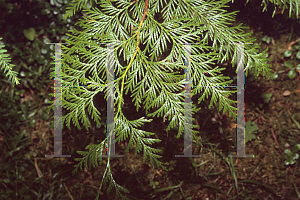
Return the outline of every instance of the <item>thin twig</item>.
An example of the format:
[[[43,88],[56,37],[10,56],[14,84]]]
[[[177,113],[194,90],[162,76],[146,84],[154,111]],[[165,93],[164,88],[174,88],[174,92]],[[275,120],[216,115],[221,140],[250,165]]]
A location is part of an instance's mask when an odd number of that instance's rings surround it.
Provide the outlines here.
[[[297,39],[287,44],[286,45],[284,49],[282,50],[288,49],[293,45],[298,42],[300,38]]]
[[[258,169],[259,168],[259,164],[249,178],[250,179],[251,179]]]
[[[139,44],[140,30],[142,26],[144,20],[146,16],[149,2],[149,0],[146,0],[145,5],[145,9],[140,23],[139,26],[137,34],[137,43],[136,50],[131,59],[128,66],[125,71],[123,75],[122,76],[121,92],[120,95],[119,107],[117,115],[118,115],[120,111],[121,113],[121,108],[123,92],[124,86],[124,82],[126,74],[130,67],[139,49]]]
[[[292,117],[291,113],[287,110],[287,112],[289,116],[295,124],[300,131],[300,124]]]
[[[66,186],[64,182],[64,186],[71,199],[74,200],[74,199],[69,191]]]
[[[275,142],[279,148],[281,152],[283,152],[278,142],[275,134],[274,133],[273,129],[272,128],[270,129],[273,137],[275,141]]]
[[[136,0],[132,2],[130,3],[133,4],[137,2],[139,0]]]

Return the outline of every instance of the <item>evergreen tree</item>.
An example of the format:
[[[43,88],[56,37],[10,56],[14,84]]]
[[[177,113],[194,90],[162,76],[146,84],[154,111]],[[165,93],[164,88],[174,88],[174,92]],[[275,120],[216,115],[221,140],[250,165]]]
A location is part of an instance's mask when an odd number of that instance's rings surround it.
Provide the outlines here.
[[[82,124],[87,130],[90,123],[90,118],[100,125],[100,112],[96,107],[93,100],[98,93],[107,93],[107,44],[115,43],[113,52],[115,75],[114,83],[116,92],[115,101],[115,126],[116,142],[130,138],[126,151],[136,146],[135,155],[143,150],[143,162],[149,157],[151,164],[154,160],[158,167],[166,168],[160,160],[159,150],[151,147],[152,144],[161,140],[151,138],[154,133],[145,131],[140,128],[145,122],[151,122],[154,117],[167,117],[169,124],[166,131],[179,126],[177,138],[183,134],[184,110],[184,76],[182,72],[185,68],[184,57],[184,43],[197,43],[191,46],[191,56],[192,82],[193,86],[206,85],[227,85],[233,82],[221,72],[225,69],[214,66],[230,59],[233,67],[236,62],[237,45],[228,44],[244,43],[245,75],[251,69],[257,77],[262,71],[264,75],[270,75],[267,53],[267,49],[259,54],[259,45],[246,44],[256,41],[249,33],[245,33],[242,25],[232,26],[237,11],[229,13],[223,9],[230,0],[135,0],[131,2],[127,0],[103,0],[99,1],[75,0],[70,5],[65,18],[72,16],[76,11],[83,8],[87,15],[86,19],[82,19],[76,24],[81,28],[71,30],[70,38],[65,41],[68,45],[63,45],[62,64],[62,85],[67,86],[76,86],[71,89],[67,87],[62,88],[63,107],[69,111],[63,118],[63,122],[70,128],[71,120],[79,130]],[[218,101],[220,110],[234,116],[236,115],[235,101],[228,98],[235,91],[230,91],[217,87],[197,87],[192,90],[192,95],[201,94],[198,103],[211,96],[210,107]],[[91,165],[95,167],[102,164],[102,153],[106,140],[98,144],[91,144],[86,147],[86,151],[78,151],[84,157],[76,159],[80,161],[76,166],[76,170],[84,165],[87,169]],[[138,112],[142,106],[148,115],[131,121],[123,114],[124,95],[130,94]],[[116,193],[115,197],[125,199],[124,192],[129,192],[115,182],[111,172],[109,156],[99,191],[105,183],[109,184],[108,193],[113,187]],[[263,7],[272,2],[278,7],[290,6],[289,12],[298,15],[299,1],[263,0]],[[200,144],[199,138],[195,135],[199,132],[192,130],[192,137]],[[193,114],[200,109],[193,105]],[[82,86],[92,85],[97,87],[91,89]],[[291,9],[294,5],[296,9]]]

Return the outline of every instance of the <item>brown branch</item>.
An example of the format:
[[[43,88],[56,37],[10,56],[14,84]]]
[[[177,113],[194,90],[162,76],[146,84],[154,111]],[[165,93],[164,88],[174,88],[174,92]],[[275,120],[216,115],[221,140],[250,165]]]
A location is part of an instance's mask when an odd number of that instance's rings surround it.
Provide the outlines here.
[[[146,0],[144,13],[143,14],[141,23],[142,22],[143,22],[145,18],[147,12],[149,1],[150,0]]]
[[[285,48],[282,50],[289,49],[290,50],[292,45],[293,45],[298,42],[300,38],[296,39],[296,40],[291,42],[288,44],[286,44]]]
[[[124,86],[124,82],[126,74],[130,67],[139,49],[139,44],[140,30],[142,26],[144,20],[147,13],[148,6],[149,2],[149,0],[146,0],[145,5],[145,9],[140,23],[139,26],[137,34],[137,45],[136,50],[127,67],[123,75],[122,76],[121,90],[119,106],[119,110],[117,114],[118,117],[118,115],[121,110],[121,105],[123,92]]]
[[[133,4],[137,2],[139,0],[136,0],[132,2],[130,3]]]
[[[275,134],[274,133],[273,129],[272,128],[270,129],[273,137],[275,141],[275,142],[279,148],[281,152],[283,152],[281,148],[281,147],[278,142]]]

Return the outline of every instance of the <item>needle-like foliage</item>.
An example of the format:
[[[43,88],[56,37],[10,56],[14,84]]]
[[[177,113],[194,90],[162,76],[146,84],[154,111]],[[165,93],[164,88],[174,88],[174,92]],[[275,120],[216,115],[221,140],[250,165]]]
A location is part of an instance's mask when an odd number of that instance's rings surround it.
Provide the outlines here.
[[[282,14],[287,8],[289,11],[289,16],[290,18],[294,17],[298,19],[299,17],[300,5],[300,1],[298,0],[262,0],[263,12],[266,10],[267,10],[267,6],[271,3],[275,5],[275,6],[272,17],[274,17],[278,9],[282,9],[281,12]],[[250,0],[247,0],[247,4],[249,1]]]
[[[19,80],[20,80],[17,76],[18,73],[12,70],[12,69],[15,65],[10,63],[11,61],[11,57],[10,59],[9,54],[5,53],[8,51],[5,49],[4,50],[5,45],[1,45],[0,43],[0,65],[1,69],[12,83],[13,85],[15,84],[19,84]],[[1,41],[3,39],[1,38],[0,38]]]
[[[220,110],[236,117],[235,101],[229,99],[228,97],[236,92],[219,87],[205,87],[209,86],[219,86],[232,84],[232,80],[222,74],[223,69],[215,65],[231,59],[234,66],[237,59],[237,43],[244,43],[244,50],[245,72],[247,76],[250,67],[257,76],[262,72],[264,76],[270,73],[266,50],[259,54],[259,45],[251,45],[256,39],[251,37],[251,33],[244,33],[242,25],[234,26],[230,25],[235,19],[236,12],[229,13],[224,10],[225,4],[232,0],[136,0],[131,2],[124,0],[103,0],[99,1],[75,0],[70,5],[65,17],[70,17],[78,10],[84,8],[87,17],[78,21],[77,25],[81,27],[81,31],[74,29],[65,42],[69,44],[63,46],[62,63],[62,85],[67,86],[74,86],[75,88],[63,87],[62,92],[63,107],[69,111],[63,118],[64,123],[70,128],[71,120],[79,130],[83,124],[87,130],[91,119],[100,124],[100,111],[95,107],[93,99],[99,93],[105,93],[107,98],[107,59],[108,55],[107,44],[115,44],[113,49],[115,77],[114,81],[115,91],[115,126],[116,142],[129,139],[126,151],[135,147],[135,154],[143,151],[143,162],[149,157],[151,164],[153,160],[159,167],[165,168],[160,159],[159,151],[150,145],[161,140],[150,138],[155,134],[141,129],[145,122],[151,122],[153,117],[162,117],[169,122],[166,132],[178,126],[178,137],[182,136],[184,129],[184,94],[185,78],[182,72],[185,68],[185,43],[196,43],[191,46],[192,60],[191,64],[192,82],[193,86],[192,95],[200,94],[199,103],[210,98],[210,107],[218,101]],[[77,158],[79,162],[76,169],[83,165],[87,168],[91,166],[96,167],[102,163],[102,153],[105,141],[98,144],[89,145],[86,152],[79,152],[84,158]],[[138,112],[142,106],[147,115],[138,119],[132,120],[127,119],[123,113],[124,103],[124,97],[127,93],[131,96]],[[109,180],[109,189],[115,188],[116,197],[126,198],[122,192],[129,192],[114,181],[110,167],[110,156],[107,165],[100,188]],[[200,140],[196,137],[197,131],[193,130],[192,137],[200,145]],[[196,112],[200,109],[193,105],[192,112]],[[94,89],[79,86],[93,85]],[[159,21],[157,15],[162,16]],[[169,50],[168,56],[164,54]]]

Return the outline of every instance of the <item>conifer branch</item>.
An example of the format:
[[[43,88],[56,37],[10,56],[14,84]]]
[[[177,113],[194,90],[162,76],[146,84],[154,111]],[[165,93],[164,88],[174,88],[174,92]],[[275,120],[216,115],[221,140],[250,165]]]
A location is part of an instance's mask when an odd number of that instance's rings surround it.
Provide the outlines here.
[[[149,2],[149,0],[146,0],[145,7],[145,9],[140,23],[139,26],[137,34],[137,44],[135,52],[133,55],[133,56],[130,61],[130,62],[123,75],[122,78],[121,90],[120,97],[121,100],[119,102],[118,111],[117,113],[121,112],[121,108],[122,98],[124,86],[124,82],[126,74],[128,71],[132,63],[133,62],[136,55],[138,53],[139,47],[140,30],[142,26],[144,20],[146,16]]]
[[[10,59],[9,54],[5,53],[8,51],[6,49],[2,49],[6,46],[4,45],[0,45],[0,64],[1,70],[3,70],[5,74],[12,83],[12,85],[17,84],[17,85],[20,84],[19,81],[20,79],[17,77],[18,73],[12,70],[12,66],[13,68],[15,65],[10,63],[11,61],[11,57]],[[3,39],[1,38],[0,38],[1,41]]]
[[[166,169],[160,160],[159,150],[151,147],[151,145],[161,140],[151,138],[155,133],[144,131],[140,127],[147,123],[151,122],[153,117],[163,117],[163,121],[169,121],[166,131],[178,128],[178,137],[184,132],[184,89],[185,83],[184,76],[178,72],[185,68],[184,58],[185,48],[184,43],[198,43],[191,46],[191,53],[192,59],[191,66],[192,84],[199,87],[192,89],[192,95],[200,94],[199,103],[211,96],[210,107],[218,101],[220,110],[227,111],[232,115],[236,115],[235,101],[228,99],[236,91],[228,91],[216,86],[228,85],[233,81],[222,75],[223,69],[215,65],[223,60],[232,58],[232,63],[236,62],[237,45],[231,45],[227,43],[245,43],[254,41],[249,34],[244,33],[242,26],[229,27],[230,21],[235,21],[235,12],[227,13],[222,7],[231,0],[211,0],[207,1],[193,0],[171,0],[163,7],[165,0],[147,0],[143,1],[135,0],[102,0],[99,7],[85,9],[88,18],[80,20],[77,24],[82,27],[85,31],[72,30],[73,34],[66,42],[73,45],[69,48],[64,48],[62,74],[64,85],[84,85],[91,84],[100,86],[93,92],[84,88],[63,89],[63,106],[70,112],[62,118],[69,128],[71,121],[80,129],[79,119],[87,129],[89,121],[86,109],[93,120],[98,124],[101,114],[95,107],[93,97],[99,93],[107,93],[106,75],[107,67],[107,48],[100,43],[120,43],[114,50],[113,61],[115,76],[114,86],[116,91],[115,104],[118,109],[114,119],[116,142],[120,142],[128,139],[127,152],[135,147],[135,155],[143,150],[143,163],[148,158],[159,167]],[[262,53],[258,53],[258,46],[245,44],[245,60],[247,72],[251,64],[257,72],[268,69],[266,50]],[[78,159],[79,163],[76,167],[89,166],[89,162],[93,167],[103,164],[100,156],[106,140],[98,144],[89,146],[85,152],[77,152],[84,157]],[[124,95],[130,93],[137,110],[143,106],[147,116],[132,120],[127,119],[121,108],[124,101]],[[124,197],[121,192],[127,192],[114,181],[110,167],[110,157],[109,157],[100,187],[107,183],[110,189],[114,186],[117,196]],[[87,0],[75,0],[68,12],[69,16],[78,9],[87,4]],[[171,50],[168,56],[160,61],[156,61],[169,47],[171,43]],[[196,131],[192,130],[192,138],[201,144]],[[192,103],[192,113],[194,114],[201,109]],[[155,17],[158,12],[162,14],[163,22],[159,22]],[[139,48],[140,43],[146,46],[144,50]],[[212,47],[207,44],[209,40],[213,42]]]

